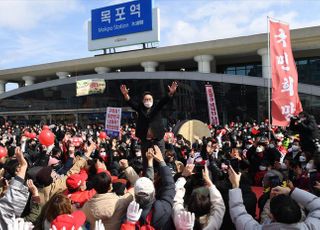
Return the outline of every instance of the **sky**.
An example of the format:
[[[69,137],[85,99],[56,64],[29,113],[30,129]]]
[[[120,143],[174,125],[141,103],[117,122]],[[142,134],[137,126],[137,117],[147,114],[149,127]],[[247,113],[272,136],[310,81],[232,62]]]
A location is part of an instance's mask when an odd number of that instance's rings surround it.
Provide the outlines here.
[[[89,52],[87,45],[87,23],[91,16],[91,10],[102,7],[128,1],[129,0],[0,0],[0,70],[33,65],[93,56],[102,53],[101,51]],[[233,1],[223,0],[153,0],[155,6],[160,8],[160,18],[161,38],[160,47],[238,36],[267,32],[267,15],[289,23],[291,28],[298,28],[302,27],[320,25],[320,1],[314,0],[276,0],[237,0]]]

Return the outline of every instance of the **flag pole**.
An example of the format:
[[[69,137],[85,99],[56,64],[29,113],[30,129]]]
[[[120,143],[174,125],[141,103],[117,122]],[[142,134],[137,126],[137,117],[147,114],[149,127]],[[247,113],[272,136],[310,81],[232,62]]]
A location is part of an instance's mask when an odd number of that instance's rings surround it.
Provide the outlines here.
[[[271,136],[271,88],[271,80],[272,72],[270,60],[270,22],[270,18],[271,17],[267,16],[267,24],[268,48],[268,67],[267,65],[268,71],[267,70],[268,74],[267,78],[268,86],[267,88],[268,92],[268,124],[269,130],[268,135],[270,140]]]

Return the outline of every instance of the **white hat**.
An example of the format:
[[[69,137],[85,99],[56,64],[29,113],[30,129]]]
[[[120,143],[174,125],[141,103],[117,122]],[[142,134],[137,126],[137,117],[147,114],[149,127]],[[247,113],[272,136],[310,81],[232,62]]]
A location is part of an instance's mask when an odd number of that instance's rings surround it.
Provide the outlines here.
[[[136,182],[134,186],[134,190],[135,194],[143,193],[148,194],[150,194],[154,192],[155,190],[153,182],[148,178],[146,177],[140,177]]]

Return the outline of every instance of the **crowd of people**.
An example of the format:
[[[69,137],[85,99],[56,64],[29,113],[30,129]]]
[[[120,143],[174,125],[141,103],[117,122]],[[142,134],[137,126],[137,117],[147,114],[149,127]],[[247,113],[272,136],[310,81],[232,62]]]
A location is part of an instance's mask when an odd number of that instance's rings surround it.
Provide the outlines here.
[[[260,123],[232,122],[223,126],[208,125],[211,133],[210,137],[196,137],[193,143],[184,138],[171,132],[173,127],[167,127],[162,139],[151,124],[157,115],[150,115],[155,106],[157,114],[174,93],[178,85],[174,83],[169,88],[169,96],[154,106],[152,94],[148,92],[143,96],[145,109],[131,103],[125,85],[121,89],[126,99],[140,114],[140,123],[123,124],[118,137],[105,136],[103,125],[93,124],[84,127],[74,124],[53,124],[43,127],[38,125],[21,126],[6,122],[0,129],[0,175],[1,179],[0,218],[1,229],[104,229],[108,230],[165,229],[191,230],[198,229],[320,229],[320,159],[319,132],[314,117],[305,113],[292,118],[290,127],[286,128],[275,127],[269,128],[268,121]],[[43,130],[47,130],[55,134],[54,143],[45,146],[38,137]],[[263,188],[262,194],[257,196],[256,188]]]

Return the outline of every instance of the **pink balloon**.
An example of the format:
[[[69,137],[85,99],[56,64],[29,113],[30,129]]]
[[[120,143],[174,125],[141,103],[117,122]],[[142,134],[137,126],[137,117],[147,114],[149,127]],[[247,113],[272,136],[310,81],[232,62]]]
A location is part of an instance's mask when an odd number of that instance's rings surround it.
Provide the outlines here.
[[[55,135],[49,130],[43,130],[39,135],[39,140],[42,145],[49,146],[53,144],[55,139]]]

